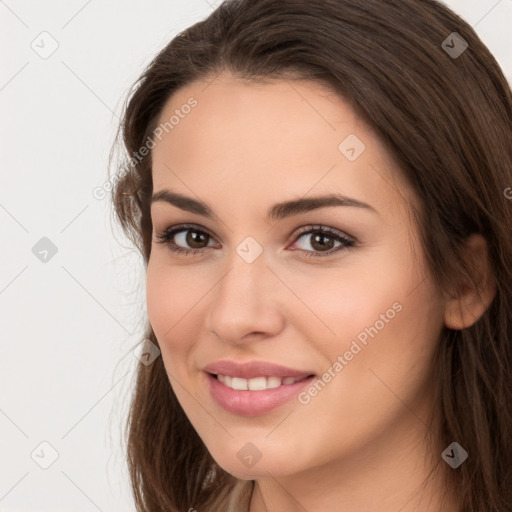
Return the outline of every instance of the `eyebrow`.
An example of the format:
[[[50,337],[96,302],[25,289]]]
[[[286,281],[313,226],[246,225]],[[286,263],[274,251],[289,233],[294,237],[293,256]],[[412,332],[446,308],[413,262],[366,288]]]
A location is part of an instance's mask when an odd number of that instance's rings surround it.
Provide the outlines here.
[[[375,213],[379,215],[377,211],[370,205],[361,201],[339,194],[330,194],[330,195],[302,198],[278,203],[271,207],[267,215],[268,220],[280,220],[284,218],[312,211],[320,208],[338,206],[362,208]],[[215,217],[213,209],[205,203],[178,193],[163,189],[153,194],[151,200],[151,204],[158,202],[166,202],[188,212],[198,214],[210,219]]]

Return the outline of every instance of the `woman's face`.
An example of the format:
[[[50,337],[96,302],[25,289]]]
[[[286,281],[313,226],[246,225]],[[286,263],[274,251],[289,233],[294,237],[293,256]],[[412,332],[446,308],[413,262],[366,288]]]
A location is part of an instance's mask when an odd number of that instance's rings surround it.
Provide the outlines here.
[[[419,237],[404,205],[415,200],[412,190],[399,177],[397,167],[377,137],[342,99],[316,83],[277,81],[257,85],[244,83],[225,73],[210,83],[199,81],[178,91],[166,105],[153,152],[153,193],[161,198],[152,202],[153,242],[147,272],[147,301],[148,313],[173,390],[191,422],[218,464],[237,477],[247,479],[290,475],[324,466],[353,468],[390,451],[403,454],[425,435],[430,404],[432,355],[443,325],[443,305],[425,270]],[[315,375],[293,384],[282,380],[289,372],[269,366],[238,368],[238,364],[264,362],[294,370],[297,379]],[[168,238],[168,244],[156,242],[169,228],[187,224]],[[205,368],[220,361],[234,362],[234,368]],[[164,191],[188,198],[165,201]],[[320,204],[328,196],[345,202]],[[171,251],[172,246],[192,252],[185,254]],[[227,375],[223,382],[209,373]]]

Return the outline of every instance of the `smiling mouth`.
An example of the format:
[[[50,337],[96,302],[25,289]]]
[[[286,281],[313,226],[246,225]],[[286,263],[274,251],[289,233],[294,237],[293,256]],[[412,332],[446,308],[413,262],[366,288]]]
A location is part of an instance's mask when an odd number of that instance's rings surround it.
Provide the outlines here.
[[[226,375],[209,373],[211,376],[215,378],[227,387],[239,391],[260,391],[277,388],[294,384],[315,376],[312,374],[299,378],[271,376],[261,376],[248,379]]]

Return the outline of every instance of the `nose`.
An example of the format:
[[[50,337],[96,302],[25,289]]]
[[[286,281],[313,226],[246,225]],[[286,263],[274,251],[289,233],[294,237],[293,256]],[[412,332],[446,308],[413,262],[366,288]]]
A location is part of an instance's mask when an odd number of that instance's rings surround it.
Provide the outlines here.
[[[224,341],[233,344],[243,344],[250,340],[263,339],[277,335],[284,326],[283,309],[280,305],[280,297],[284,298],[279,289],[279,281],[276,277],[267,267],[262,254],[255,262],[248,263],[234,253],[227,271],[211,292],[211,304],[208,311],[207,324],[208,329]]]

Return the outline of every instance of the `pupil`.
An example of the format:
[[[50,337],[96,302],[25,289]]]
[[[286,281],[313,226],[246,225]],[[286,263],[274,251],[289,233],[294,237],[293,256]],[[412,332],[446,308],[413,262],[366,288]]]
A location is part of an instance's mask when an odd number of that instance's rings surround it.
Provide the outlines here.
[[[318,234],[313,237],[313,240],[312,245],[314,246],[318,241],[319,240],[326,240],[331,243],[327,245],[331,246],[333,241],[333,239],[323,234]],[[324,244],[320,243],[319,246],[320,249],[324,249],[326,248],[325,241]],[[331,247],[326,247],[329,248],[333,248]]]
[[[205,242],[204,241],[208,236],[208,235],[204,233],[200,233],[192,231],[189,231],[187,237],[186,236],[187,242],[191,247],[198,248],[200,248],[201,241]],[[199,244],[199,247],[195,245],[195,244]]]

